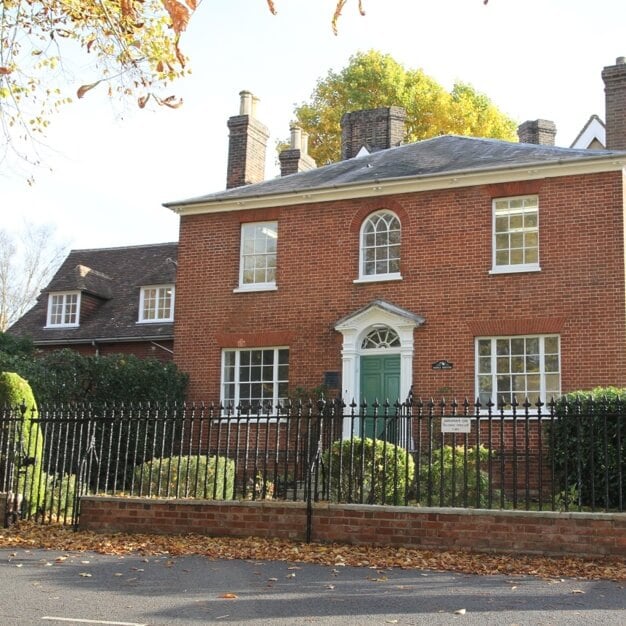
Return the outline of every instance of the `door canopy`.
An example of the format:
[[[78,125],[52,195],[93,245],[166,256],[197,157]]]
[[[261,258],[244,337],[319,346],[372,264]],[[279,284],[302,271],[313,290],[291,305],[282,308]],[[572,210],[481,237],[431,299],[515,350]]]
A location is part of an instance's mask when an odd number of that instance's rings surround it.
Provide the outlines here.
[[[342,395],[348,402],[359,395],[358,384],[359,358],[362,353],[375,349],[388,351],[401,354],[401,397],[408,395],[412,380],[412,364],[414,347],[413,330],[424,323],[424,318],[411,312],[382,300],[376,300],[340,320],[333,327],[343,335],[342,356],[342,380],[343,384]]]

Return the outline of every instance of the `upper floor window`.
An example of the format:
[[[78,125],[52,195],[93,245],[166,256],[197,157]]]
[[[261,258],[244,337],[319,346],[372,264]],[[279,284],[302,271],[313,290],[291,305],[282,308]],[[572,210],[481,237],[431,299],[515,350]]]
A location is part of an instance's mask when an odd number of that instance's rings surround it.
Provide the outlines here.
[[[288,394],[289,360],[289,348],[263,348],[261,349],[229,349],[223,351],[222,360],[222,403],[226,406],[240,406],[246,409],[253,409],[269,407],[275,407],[279,401],[284,401]]]
[[[521,197],[497,199],[493,201],[493,273],[504,272],[535,271],[539,270],[539,238],[538,215],[538,196],[525,196]]]
[[[68,292],[50,293],[48,302],[47,323],[47,327],[75,327],[79,325],[80,297],[80,292],[76,291]]]
[[[400,278],[400,252],[401,226],[398,217],[390,211],[385,210],[372,213],[364,222],[361,228],[360,245],[360,265],[359,280],[380,280]]]
[[[503,399],[509,406],[514,396],[520,405],[527,398],[532,404],[539,399],[545,402],[560,395],[560,348],[559,335],[541,335],[537,336],[522,336],[479,338],[476,341],[476,384],[478,397],[483,405],[492,400],[496,405]]]
[[[139,310],[139,322],[162,322],[173,321],[174,315],[174,305],[175,289],[173,285],[162,285],[160,286],[147,286],[141,288]]]
[[[277,222],[243,223],[241,230],[241,248],[239,289],[250,290],[274,289],[276,285],[277,249],[278,226]]]

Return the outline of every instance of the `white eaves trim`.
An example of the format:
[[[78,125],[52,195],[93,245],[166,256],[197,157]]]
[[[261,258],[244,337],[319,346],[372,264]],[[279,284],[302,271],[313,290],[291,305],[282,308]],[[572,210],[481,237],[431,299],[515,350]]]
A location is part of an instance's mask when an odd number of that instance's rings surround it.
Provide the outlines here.
[[[420,177],[407,177],[338,186],[256,196],[200,201],[196,204],[172,204],[168,206],[172,211],[182,216],[315,203],[359,198],[378,197],[390,195],[492,184],[589,174],[624,170],[626,166],[626,157],[620,158],[612,156],[573,161],[549,163],[542,162],[520,166],[505,166],[488,170],[449,172],[439,175]]]

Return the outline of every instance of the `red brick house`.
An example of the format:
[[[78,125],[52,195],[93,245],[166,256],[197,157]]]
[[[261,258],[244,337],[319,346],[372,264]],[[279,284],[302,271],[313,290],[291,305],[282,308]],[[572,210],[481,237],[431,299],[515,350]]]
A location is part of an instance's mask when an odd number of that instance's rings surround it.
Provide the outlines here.
[[[143,358],[150,356],[165,361],[171,360],[173,352],[173,329],[177,247],[176,242],[150,245],[98,249],[72,250],[47,286],[41,293],[35,305],[7,331],[12,335],[31,338],[36,347],[43,350],[71,348],[85,355],[121,353],[130,354]]]
[[[283,177],[262,181],[267,130],[255,117],[251,95],[243,92],[241,113],[229,120],[228,190],[165,205],[181,215],[176,294],[175,363],[190,375],[190,398],[248,404],[278,401],[296,388],[314,389],[322,384],[345,399],[405,398],[411,389],[419,396],[495,399],[514,395],[547,398],[562,392],[602,385],[626,385],[626,290],[624,230],[626,143],[626,63],[621,59],[603,72],[607,94],[607,149],[594,151],[554,147],[554,126],[542,120],[521,125],[522,143],[444,135],[414,144],[399,145],[403,134],[403,110],[395,107],[352,113],[343,118],[343,161],[315,169],[298,130],[293,133],[291,149],[281,156]]]

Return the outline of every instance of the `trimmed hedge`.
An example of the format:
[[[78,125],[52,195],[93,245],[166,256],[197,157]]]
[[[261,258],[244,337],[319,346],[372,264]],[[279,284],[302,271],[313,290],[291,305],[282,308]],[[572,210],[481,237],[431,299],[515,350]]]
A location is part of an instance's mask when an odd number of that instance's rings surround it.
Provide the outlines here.
[[[16,350],[2,350],[0,343],[0,370],[13,371],[28,379],[40,404],[104,403],[113,404],[117,403],[134,404],[140,403],[163,404],[176,404],[184,401],[189,376],[178,370],[174,363],[163,363],[153,358],[143,359],[130,355],[85,356],[68,349],[40,354],[30,354]]]
[[[3,447],[0,451],[0,470],[9,471],[19,471],[17,482],[8,487],[16,487],[16,494],[23,497],[26,509],[32,514],[38,511],[45,492],[45,478],[42,472],[44,442],[41,430],[35,421],[38,415],[37,406],[32,389],[26,380],[14,372],[0,372],[0,408],[4,407],[9,409],[14,418],[21,415],[21,420],[4,420],[1,427],[6,431],[0,435],[0,441],[3,441]]]
[[[557,488],[561,495],[561,503],[567,508],[597,508],[614,509],[626,506],[626,389],[611,387],[599,387],[589,391],[579,391],[566,394],[559,400],[556,409],[557,418],[546,427],[550,443],[550,460],[554,465]]]

